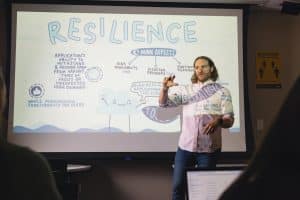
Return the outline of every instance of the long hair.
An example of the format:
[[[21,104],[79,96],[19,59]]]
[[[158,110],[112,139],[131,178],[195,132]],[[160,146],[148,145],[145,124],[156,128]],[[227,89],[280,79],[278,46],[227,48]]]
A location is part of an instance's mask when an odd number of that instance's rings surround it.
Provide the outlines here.
[[[213,68],[213,72],[212,70],[210,79],[213,79],[211,80],[216,81],[219,77],[217,69],[212,59],[206,56],[200,56],[195,59],[193,65],[195,69],[195,64],[197,60],[202,59],[206,60],[211,68]],[[194,72],[191,78],[191,82],[193,83],[197,83],[198,81],[197,77],[195,72]]]

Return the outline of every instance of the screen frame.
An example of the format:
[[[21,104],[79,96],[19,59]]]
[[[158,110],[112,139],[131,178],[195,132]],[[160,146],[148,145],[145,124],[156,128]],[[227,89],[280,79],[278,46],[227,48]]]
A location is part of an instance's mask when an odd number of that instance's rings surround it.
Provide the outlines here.
[[[197,3],[167,2],[150,2],[142,1],[144,2],[132,1],[85,1],[81,0],[64,2],[63,0],[54,0],[56,1],[46,0],[41,1],[35,0],[13,0],[7,4],[8,10],[7,24],[8,28],[7,35],[7,43],[8,49],[12,48],[11,42],[12,20],[12,4],[51,4],[74,5],[98,5],[121,6],[148,7],[164,7],[200,8],[241,9],[243,12],[243,28],[242,26],[243,34],[243,65],[244,107],[245,114],[244,118],[246,123],[245,122],[246,152],[222,152],[220,158],[220,163],[225,163],[228,161],[234,161],[238,163],[242,162],[250,157],[254,148],[254,139],[252,133],[252,127],[249,104],[247,63],[247,30],[249,5],[243,4],[219,4]],[[168,160],[173,159],[175,152],[50,152],[52,153],[42,152],[48,159],[64,159],[68,160],[87,159],[87,160],[94,159],[114,159],[129,160],[136,159],[134,160],[153,159],[166,159]],[[12,50],[7,55],[7,68],[8,74],[11,74],[11,58]],[[8,86],[12,86],[9,83]]]

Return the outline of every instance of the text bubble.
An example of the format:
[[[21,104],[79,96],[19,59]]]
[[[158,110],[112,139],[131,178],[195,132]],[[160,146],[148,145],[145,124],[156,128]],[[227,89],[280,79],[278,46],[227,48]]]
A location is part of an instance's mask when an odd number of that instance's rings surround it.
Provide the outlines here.
[[[139,48],[131,51],[132,54],[138,56],[152,56],[169,57],[174,57],[176,55],[176,51],[175,49],[165,48]]]
[[[141,98],[141,101],[145,101],[145,98],[148,97],[158,97],[161,87],[162,83],[158,82],[146,81],[142,81],[140,82],[133,82],[131,85],[131,91],[138,94]]]

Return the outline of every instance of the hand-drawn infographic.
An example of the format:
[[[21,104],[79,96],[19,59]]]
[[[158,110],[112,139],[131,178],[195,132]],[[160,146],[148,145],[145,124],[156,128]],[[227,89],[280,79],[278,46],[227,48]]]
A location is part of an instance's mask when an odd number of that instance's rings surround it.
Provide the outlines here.
[[[180,109],[170,108],[159,108],[158,103],[158,98],[163,78],[172,74],[176,74],[176,81],[180,84],[189,84],[193,70],[193,60],[200,55],[214,55],[214,60],[218,60],[218,56],[213,52],[222,52],[219,58],[237,56],[236,33],[229,32],[226,42],[218,35],[216,30],[235,30],[236,24],[235,17],[219,18],[215,16],[203,16],[167,15],[162,18],[158,15],[124,14],[115,15],[108,13],[98,14],[94,13],[32,12],[18,12],[18,28],[16,53],[16,64],[14,122],[14,132],[20,133],[31,132],[39,133],[46,132],[86,132],[109,133],[126,133],[157,132],[176,133],[180,132]],[[215,27],[215,31],[205,31],[205,24],[217,24],[219,20],[226,20],[226,27]],[[220,69],[220,73],[230,87],[234,87],[236,80],[229,78]],[[226,70],[237,67],[231,63]],[[232,98],[239,98],[234,93]],[[238,91],[238,87],[231,90]]]

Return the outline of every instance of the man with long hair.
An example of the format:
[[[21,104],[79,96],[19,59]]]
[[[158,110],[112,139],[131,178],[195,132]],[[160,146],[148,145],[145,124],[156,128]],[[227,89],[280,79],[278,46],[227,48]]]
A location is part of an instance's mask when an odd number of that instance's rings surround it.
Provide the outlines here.
[[[182,129],[175,158],[173,178],[173,200],[185,200],[185,169],[195,165],[200,168],[211,168],[216,166],[218,156],[221,150],[221,128],[230,128],[234,122],[232,101],[229,90],[217,83],[218,75],[217,69],[213,61],[209,57],[203,56],[195,58],[194,65],[194,73],[191,78],[192,84],[184,86],[179,86],[174,82],[175,76],[165,77],[162,83],[162,88],[160,92],[159,101],[160,106],[165,107],[177,106],[182,105]],[[176,93],[169,92],[170,87],[176,87]]]

